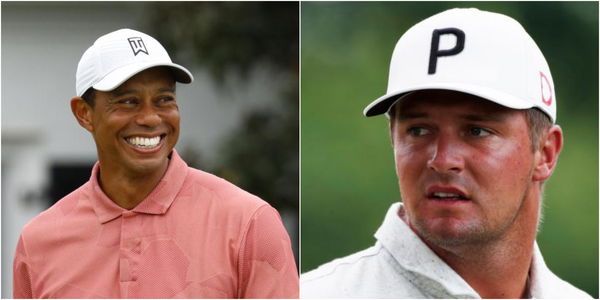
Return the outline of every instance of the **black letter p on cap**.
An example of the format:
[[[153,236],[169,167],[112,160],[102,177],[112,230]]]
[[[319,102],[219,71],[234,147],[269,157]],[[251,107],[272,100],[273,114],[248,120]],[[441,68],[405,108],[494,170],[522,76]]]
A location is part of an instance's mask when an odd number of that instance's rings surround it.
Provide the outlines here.
[[[437,61],[438,57],[455,55],[459,53],[464,49],[465,35],[463,31],[457,28],[446,28],[442,29],[435,29],[432,34],[431,46],[429,62],[428,74],[434,74],[436,71]],[[440,36],[445,34],[451,34],[455,35],[457,40],[456,44],[453,48],[445,50],[439,50],[439,44]]]

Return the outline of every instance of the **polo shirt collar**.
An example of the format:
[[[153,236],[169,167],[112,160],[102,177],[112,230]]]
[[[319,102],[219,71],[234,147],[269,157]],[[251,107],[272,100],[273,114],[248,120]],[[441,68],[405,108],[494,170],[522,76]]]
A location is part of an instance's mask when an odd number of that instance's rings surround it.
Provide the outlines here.
[[[188,170],[187,165],[178,154],[175,149],[173,149],[167,170],[157,185],[147,197],[135,207],[130,212],[149,214],[164,214],[171,205],[179,192],[187,175]],[[103,191],[98,181],[99,163],[97,161],[93,168],[90,180],[91,188],[91,196],[92,206],[101,223],[105,223],[118,217],[129,210],[119,206],[110,199]]]
[[[433,298],[480,298],[480,296],[451,268],[428,247],[410,228],[398,215],[398,211],[402,207],[402,203],[395,203],[389,209],[382,224],[375,234],[376,238],[389,252],[393,257],[402,267],[415,275],[416,279],[413,283],[419,286],[421,290],[429,292]]]
[[[538,245],[535,242],[531,268],[530,266],[529,281],[529,298],[541,299],[544,298],[562,298],[562,296],[565,291],[565,285],[564,281],[557,277],[546,265]]]

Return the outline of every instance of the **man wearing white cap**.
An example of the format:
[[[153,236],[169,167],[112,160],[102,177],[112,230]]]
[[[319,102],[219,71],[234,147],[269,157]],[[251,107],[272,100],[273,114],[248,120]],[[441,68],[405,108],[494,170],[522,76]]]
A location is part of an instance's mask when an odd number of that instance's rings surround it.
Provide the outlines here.
[[[298,277],[289,238],[275,209],[262,200],[213,175],[188,167],[174,148],[179,136],[179,110],[176,100],[175,82],[192,83],[193,77],[187,69],[172,62],[167,52],[157,40],[139,31],[123,29],[101,36],[81,57],[76,74],[76,95],[71,101],[71,109],[78,123],[92,134],[96,144],[98,157],[89,181],[28,223],[23,229],[17,247],[14,264],[14,298],[293,298],[298,296]]]
[[[367,116],[386,114],[389,118],[396,170],[403,202],[393,204],[375,235],[377,242],[370,248],[324,265],[301,276],[301,298],[591,298],[586,293],[559,278],[549,270],[535,241],[541,210],[543,184],[551,176],[562,148],[563,134],[556,122],[556,99],[551,73],[543,55],[535,43],[518,22],[504,15],[471,9],[452,9],[433,16],[413,26],[398,41],[391,60],[387,94],[370,103],[363,112]]]

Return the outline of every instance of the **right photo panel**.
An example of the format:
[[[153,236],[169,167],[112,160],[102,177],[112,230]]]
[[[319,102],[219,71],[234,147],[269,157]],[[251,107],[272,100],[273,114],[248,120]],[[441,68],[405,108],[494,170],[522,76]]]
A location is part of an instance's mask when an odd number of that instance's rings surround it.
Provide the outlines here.
[[[301,155],[300,298],[598,298],[598,2],[301,2]]]

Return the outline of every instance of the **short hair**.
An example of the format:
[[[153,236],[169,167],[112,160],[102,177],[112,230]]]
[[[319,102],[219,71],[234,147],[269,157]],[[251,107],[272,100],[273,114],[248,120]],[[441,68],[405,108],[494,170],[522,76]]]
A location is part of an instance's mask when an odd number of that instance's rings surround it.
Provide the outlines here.
[[[530,108],[524,110],[529,129],[529,135],[531,143],[531,151],[534,152],[540,147],[539,141],[545,130],[551,127],[553,123],[548,115],[547,115],[538,108]],[[392,142],[394,137],[393,133],[395,121],[395,117],[397,112],[396,109],[397,105],[395,103],[388,112],[390,119],[390,131]]]
[[[95,99],[95,89],[91,87],[80,97],[92,108],[94,107]]]
[[[526,117],[529,128],[529,135],[531,142],[531,146],[532,152],[536,151],[540,145],[539,140],[542,135],[544,131],[551,127],[553,124],[549,116],[537,108],[531,108],[525,110]]]

